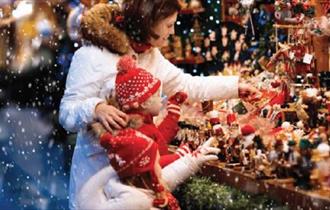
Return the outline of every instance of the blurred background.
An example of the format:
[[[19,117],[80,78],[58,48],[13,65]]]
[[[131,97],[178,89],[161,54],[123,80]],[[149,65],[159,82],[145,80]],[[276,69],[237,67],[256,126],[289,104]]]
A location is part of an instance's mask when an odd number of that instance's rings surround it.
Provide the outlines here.
[[[68,209],[68,201],[69,173],[75,138],[74,134],[66,133],[58,123],[58,108],[64,89],[66,76],[73,52],[81,45],[77,31],[80,13],[93,1],[63,0],[0,0],[0,146],[0,209]]]
[[[64,91],[66,78],[73,54],[81,45],[81,39],[78,31],[80,18],[84,11],[99,2],[113,2],[110,0],[0,0],[0,149],[0,209],[68,209],[68,195],[70,164],[76,137],[74,133],[68,133],[58,124],[58,112],[60,101]],[[238,0],[185,0],[189,6],[180,12],[176,26],[176,36],[170,37],[168,46],[163,48],[162,52],[166,58],[192,75],[206,75],[222,73],[233,74],[244,67],[249,66],[255,73],[262,69],[261,61],[270,58],[275,51],[276,40],[282,41],[287,39],[287,33],[280,30],[275,34],[274,25],[274,0],[255,0],[254,8],[250,10],[239,7]]]
[[[78,31],[80,18],[83,12],[95,4],[101,2],[113,2],[108,0],[0,0],[0,149],[0,209],[67,209],[70,165],[75,143],[75,134],[67,133],[58,123],[58,112],[60,101],[64,91],[66,77],[74,51],[82,45]],[[215,74],[231,63],[237,64],[246,62],[250,64],[264,55],[270,56],[275,44],[271,43],[270,30],[264,30],[271,23],[271,13],[267,11],[268,5],[274,1],[257,1],[256,7],[261,7],[253,13],[253,18],[259,25],[254,29],[249,22],[239,25],[234,20],[231,24],[221,23],[221,1],[192,1],[188,4],[199,8],[192,10],[184,10],[180,13],[176,26],[176,36],[170,38],[169,46],[162,49],[163,54],[175,64],[194,75],[204,75]],[[221,30],[228,30],[228,35],[234,33],[236,38],[231,38],[228,45],[230,49],[225,48],[220,44],[219,49],[228,51],[228,58],[224,58],[224,53],[217,52],[214,39],[219,36]],[[242,38],[247,48],[243,50],[233,47],[238,38]],[[208,48],[199,46],[204,38],[210,43]],[[184,51],[186,59],[172,60],[173,55],[178,59]],[[169,48],[173,48],[178,55],[174,54]],[[209,52],[212,46],[212,59]],[[254,53],[257,46],[259,54]],[[186,48],[183,49],[182,40]],[[251,43],[259,43],[258,46]],[[229,7],[233,10],[235,6]]]

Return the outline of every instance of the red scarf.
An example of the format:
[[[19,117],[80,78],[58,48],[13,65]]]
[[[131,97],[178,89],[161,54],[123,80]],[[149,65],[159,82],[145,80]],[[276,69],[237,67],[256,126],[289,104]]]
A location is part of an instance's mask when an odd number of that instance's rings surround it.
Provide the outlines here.
[[[130,40],[130,44],[132,48],[135,52],[139,54],[139,53],[143,53],[150,49],[153,46],[149,44],[147,44],[136,42],[132,40]]]
[[[130,44],[132,48],[135,52],[139,54],[139,53],[143,53],[150,49],[153,46],[149,44],[140,43],[132,40],[130,40]],[[115,17],[115,23],[119,25],[120,28],[122,28],[121,24],[123,24],[124,18],[122,15],[119,15]]]

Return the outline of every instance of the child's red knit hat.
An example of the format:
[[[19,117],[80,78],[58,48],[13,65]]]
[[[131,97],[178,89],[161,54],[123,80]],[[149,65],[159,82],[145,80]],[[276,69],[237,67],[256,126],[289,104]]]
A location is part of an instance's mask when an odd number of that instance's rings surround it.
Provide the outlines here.
[[[160,80],[156,78],[144,69],[136,67],[135,60],[130,56],[126,55],[121,58],[117,64],[118,72],[115,83],[116,84],[115,88],[117,100],[121,106],[126,106],[124,105],[130,106],[136,103],[140,104],[144,102],[155,93],[159,89],[160,85]]]

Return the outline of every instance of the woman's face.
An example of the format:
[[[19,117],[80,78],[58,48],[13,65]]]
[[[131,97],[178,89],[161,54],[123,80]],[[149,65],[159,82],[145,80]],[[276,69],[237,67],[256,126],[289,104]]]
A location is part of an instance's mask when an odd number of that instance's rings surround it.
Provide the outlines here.
[[[167,40],[170,35],[174,34],[174,25],[177,19],[178,12],[177,14],[177,12],[172,15],[164,19],[159,21],[152,29],[152,31],[158,35],[159,37],[158,39],[154,39],[153,37],[150,38],[149,43],[154,47],[163,47],[167,45]]]

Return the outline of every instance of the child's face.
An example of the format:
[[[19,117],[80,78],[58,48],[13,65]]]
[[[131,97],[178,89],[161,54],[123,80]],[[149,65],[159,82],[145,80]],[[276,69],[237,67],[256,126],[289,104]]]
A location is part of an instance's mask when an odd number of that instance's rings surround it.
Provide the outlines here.
[[[157,91],[157,92],[148,99],[142,104],[142,107],[145,113],[148,113],[152,115],[153,116],[157,116],[159,113],[162,107],[162,100],[160,94],[160,90]]]

